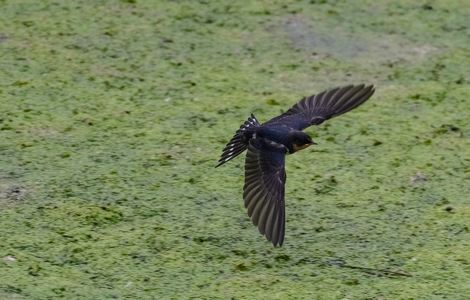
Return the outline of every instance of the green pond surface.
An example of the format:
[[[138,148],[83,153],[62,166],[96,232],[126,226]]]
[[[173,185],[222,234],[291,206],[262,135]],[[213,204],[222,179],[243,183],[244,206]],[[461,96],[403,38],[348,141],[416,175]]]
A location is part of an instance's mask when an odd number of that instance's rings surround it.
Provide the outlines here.
[[[415,1],[144,1],[52,1],[0,0],[0,299],[466,299],[470,296],[470,1]],[[318,144],[286,158],[286,238],[283,248],[274,248],[254,227],[246,213],[242,198],[244,156],[214,170],[222,148],[251,112],[262,122],[284,111],[301,98],[332,87],[360,83],[375,84],[376,92],[368,102],[350,113],[306,130]]]

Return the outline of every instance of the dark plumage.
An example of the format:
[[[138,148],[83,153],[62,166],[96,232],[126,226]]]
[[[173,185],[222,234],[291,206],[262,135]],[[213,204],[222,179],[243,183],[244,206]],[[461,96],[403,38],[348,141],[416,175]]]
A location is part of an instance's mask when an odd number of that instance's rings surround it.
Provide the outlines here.
[[[285,215],[284,198],[286,177],[285,168],[285,155],[293,153],[316,143],[302,130],[312,125],[318,125],[331,118],[350,111],[363,103],[372,96],[375,90],[373,86],[357,85],[350,85],[343,87],[331,89],[302,99],[286,112],[262,124],[259,123],[253,114],[242,124],[233,137],[225,147],[216,167],[221,165],[237,156],[247,149],[245,164],[245,180],[243,197],[245,206],[254,224],[264,236],[276,246],[282,246],[284,240],[285,226]]]

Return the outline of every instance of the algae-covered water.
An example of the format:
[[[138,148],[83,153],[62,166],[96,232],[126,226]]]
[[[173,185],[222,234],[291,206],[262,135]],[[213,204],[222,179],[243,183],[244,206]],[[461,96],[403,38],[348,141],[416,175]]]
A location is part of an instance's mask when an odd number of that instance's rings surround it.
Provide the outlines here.
[[[129,1],[52,1],[0,0],[0,299],[450,299],[470,299],[470,1]],[[287,157],[286,215],[286,239],[283,248],[274,248],[253,227],[242,204],[243,160],[242,156],[220,168],[213,169],[224,145],[251,112],[262,122],[285,110],[301,98],[334,86],[365,82],[376,85],[376,93],[364,106],[308,131],[319,145]]]

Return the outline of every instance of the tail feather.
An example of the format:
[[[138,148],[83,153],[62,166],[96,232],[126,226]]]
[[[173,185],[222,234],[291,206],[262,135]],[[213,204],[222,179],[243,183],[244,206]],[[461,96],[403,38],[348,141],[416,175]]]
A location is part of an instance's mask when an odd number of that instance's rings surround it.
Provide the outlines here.
[[[214,167],[218,167],[234,158],[247,149],[250,132],[253,128],[260,126],[260,124],[252,113],[251,115],[240,127],[232,138],[227,144],[223,150],[221,157],[218,162],[218,164]]]

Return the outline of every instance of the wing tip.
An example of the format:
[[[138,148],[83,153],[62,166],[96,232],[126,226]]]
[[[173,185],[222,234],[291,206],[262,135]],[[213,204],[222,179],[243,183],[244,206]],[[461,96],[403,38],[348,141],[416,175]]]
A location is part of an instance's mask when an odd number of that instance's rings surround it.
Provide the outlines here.
[[[331,90],[336,89],[342,89],[340,88],[348,89],[353,88],[360,87],[364,89],[372,88],[373,89],[375,88],[374,84],[371,84],[361,83],[359,84],[350,84],[343,86],[337,86],[333,88],[331,88]]]
[[[275,248],[281,248],[283,245],[283,241],[271,241],[271,242]]]
[[[363,90],[367,90],[373,94],[374,91],[375,93],[375,88],[374,84],[365,84],[363,83],[357,86],[361,86]]]

